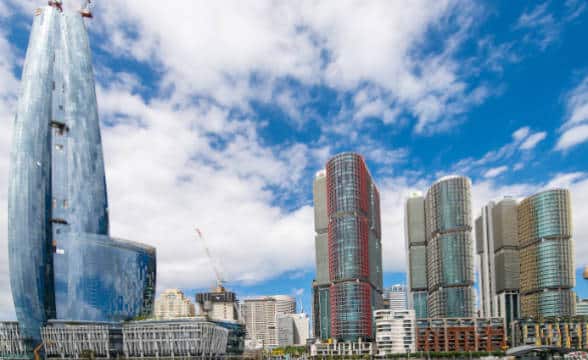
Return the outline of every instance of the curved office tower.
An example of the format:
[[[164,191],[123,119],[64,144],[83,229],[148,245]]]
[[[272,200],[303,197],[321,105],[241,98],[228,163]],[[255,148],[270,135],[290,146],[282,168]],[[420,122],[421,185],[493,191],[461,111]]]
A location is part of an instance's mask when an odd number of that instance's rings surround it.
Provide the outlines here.
[[[519,204],[517,211],[521,269],[520,275],[521,295],[521,312],[523,317],[532,317],[536,318],[554,316],[562,317],[575,315],[575,295],[572,289],[575,285],[574,258],[573,254],[572,227],[570,195],[567,189],[556,189],[542,192],[527,198]]]
[[[382,307],[382,270],[379,192],[373,183],[362,156],[352,153],[344,153],[336,156],[327,163],[327,180],[328,244],[330,289],[331,337],[346,341],[355,341],[359,338],[372,339],[372,314],[374,310]]]
[[[103,159],[93,72],[88,37],[81,14],[77,12],[63,12],[58,4],[36,10],[22,76],[22,85],[15,122],[9,185],[9,243],[11,287],[17,316],[23,335],[32,345],[40,341],[40,328],[48,319],[81,320],[107,320],[131,317],[151,310],[150,304],[155,288],[155,249],[145,246],[113,240],[108,237],[108,211]]]
[[[429,294],[428,299],[428,317],[474,317],[474,301],[473,286],[474,282],[473,247],[471,236],[472,225],[471,206],[471,183],[468,178],[459,176],[450,176],[441,179],[432,185],[427,192],[425,202],[427,237],[427,281]]]
[[[405,201],[405,240],[406,252],[408,255],[407,267],[408,289],[408,308],[414,310],[417,319],[427,318],[427,299],[428,295],[426,252],[425,200],[420,192],[415,192]]]

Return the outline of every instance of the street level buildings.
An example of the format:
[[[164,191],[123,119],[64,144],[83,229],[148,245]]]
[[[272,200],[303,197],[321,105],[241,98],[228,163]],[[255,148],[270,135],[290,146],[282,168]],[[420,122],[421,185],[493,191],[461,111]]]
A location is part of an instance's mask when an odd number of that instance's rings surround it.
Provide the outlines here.
[[[556,317],[549,317],[541,319],[525,319],[513,322],[514,346],[532,345],[533,346],[554,346],[560,348],[578,350],[588,350],[588,319],[582,316],[564,318]]]
[[[21,335],[30,350],[41,341],[41,329],[49,319],[63,319],[85,321],[119,321],[152,314],[156,277],[156,252],[152,247],[110,237],[107,194],[93,71],[87,31],[81,13],[61,10],[55,2],[36,10],[23,69],[21,89],[15,118],[8,197],[8,234],[11,289]]]
[[[269,348],[279,346],[278,319],[281,315],[294,314],[296,309],[296,303],[295,299],[289,296],[281,295],[272,296],[253,298],[244,300],[242,306],[243,317],[246,325],[246,341],[250,348],[258,349],[259,348]]]
[[[532,317],[536,319],[547,317],[567,317],[575,315],[575,294],[572,289],[575,285],[575,278],[573,248],[571,203],[569,191],[564,189],[553,189],[538,193],[523,200],[519,205],[517,210],[518,232],[521,268],[520,278],[521,306],[521,314],[523,318]]]
[[[407,271],[408,285],[408,309],[414,309],[417,318],[428,318],[427,305],[428,292],[427,277],[426,244],[425,200],[421,192],[413,192],[406,201],[404,210],[405,224],[405,238],[406,252],[408,255],[407,263],[408,267]]]
[[[376,332],[377,356],[385,356],[393,354],[408,353],[414,353],[416,350],[416,318],[414,310],[397,310],[386,309],[382,310],[376,310],[374,313]]]
[[[155,302],[155,309],[154,314],[156,319],[169,319],[185,317],[191,317],[195,316],[195,305],[185,296],[183,292],[178,289],[168,289],[163,291],[159,297]]]
[[[427,306],[428,316],[434,318],[459,317],[473,317],[475,312],[473,287],[474,281],[474,269],[472,236],[471,193],[471,182],[469,178],[458,176],[448,176],[437,181],[428,189],[425,200],[426,240],[427,278],[428,300]]]
[[[406,286],[400,284],[396,284],[391,287],[384,290],[383,298],[384,300],[384,308],[392,310],[407,310],[407,295]]]
[[[482,317],[500,317],[504,318],[506,329],[510,328],[510,323],[520,317],[520,302],[519,298],[520,282],[520,265],[517,216],[517,201],[511,198],[504,198],[497,203],[491,202],[482,208],[481,215],[475,220],[476,236],[476,251],[479,257],[480,268],[479,272],[480,304],[480,310]]]
[[[317,248],[317,278],[313,284],[314,298],[314,313],[319,322],[315,329],[321,338],[328,334],[330,338],[346,341],[356,341],[360,338],[367,340],[373,338],[372,310],[383,308],[382,293],[383,289],[382,268],[380,205],[379,192],[373,181],[362,156],[354,153],[341,153],[329,160],[326,166],[326,173],[320,172],[315,179],[315,225]],[[324,250],[325,225],[328,249],[327,255]],[[325,264],[328,264],[328,282],[325,273]],[[325,204],[327,217],[324,216]],[[330,329],[325,325],[328,320]],[[326,313],[328,300],[328,318]]]
[[[465,352],[486,351],[488,352],[504,350],[506,345],[506,334],[502,318],[432,318],[430,319],[417,319],[417,351],[421,352]]]

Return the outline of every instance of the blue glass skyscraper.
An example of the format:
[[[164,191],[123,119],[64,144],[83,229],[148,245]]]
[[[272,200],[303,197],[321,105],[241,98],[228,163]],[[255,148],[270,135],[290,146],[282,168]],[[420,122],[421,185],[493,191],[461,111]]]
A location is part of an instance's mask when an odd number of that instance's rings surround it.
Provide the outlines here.
[[[103,158],[90,47],[84,22],[80,13],[63,11],[56,5],[36,10],[23,71],[21,89],[15,122],[9,185],[9,244],[11,288],[21,331],[31,345],[40,342],[40,328],[49,319],[101,321],[123,320],[151,312],[155,283],[155,248],[110,238],[107,197]]]

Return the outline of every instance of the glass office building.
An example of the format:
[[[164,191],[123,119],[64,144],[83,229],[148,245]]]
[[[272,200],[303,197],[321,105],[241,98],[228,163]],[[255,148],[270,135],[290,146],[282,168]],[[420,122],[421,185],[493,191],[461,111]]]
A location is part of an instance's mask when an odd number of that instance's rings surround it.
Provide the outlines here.
[[[9,183],[8,227],[11,288],[20,329],[30,347],[41,341],[40,329],[48,319],[79,320],[101,320],[106,321],[124,319],[151,312],[153,295],[155,288],[155,250],[151,247],[110,239],[106,186],[93,71],[88,37],[81,13],[63,11],[54,5],[36,10],[23,70],[21,88],[15,121]]]
[[[328,224],[328,246],[329,278],[331,283],[329,295],[330,307],[331,337],[346,341],[355,341],[359,338],[372,339],[372,311],[382,307],[382,267],[379,193],[369,173],[364,160],[360,155],[352,153],[342,153],[329,160],[326,169],[326,180]]]
[[[449,176],[439,180],[430,187],[425,197],[427,256],[428,317],[473,317],[475,312],[473,288],[474,280],[473,247],[471,235],[472,228],[471,203],[471,182],[468,178],[459,176]]]
[[[571,203],[569,191],[564,189],[555,189],[541,192],[525,199],[519,205],[517,210],[518,234],[520,245],[520,256],[521,270],[520,274],[521,310],[523,317],[530,317],[573,316],[575,312],[575,295],[572,289],[575,285],[574,258],[573,253]]]

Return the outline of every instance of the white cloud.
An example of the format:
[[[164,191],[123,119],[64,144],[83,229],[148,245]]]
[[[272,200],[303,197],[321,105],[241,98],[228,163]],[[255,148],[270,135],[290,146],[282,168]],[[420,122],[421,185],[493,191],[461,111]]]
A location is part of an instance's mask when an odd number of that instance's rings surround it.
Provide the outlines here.
[[[518,140],[516,141],[521,141],[527,137],[530,131],[530,129],[527,125],[526,127],[523,127],[515,131],[512,135],[513,139]]]
[[[546,138],[547,134],[546,132],[539,132],[529,136],[520,146],[521,151],[522,150],[530,150],[534,148],[540,142]]]
[[[582,143],[588,141],[588,76],[585,76],[576,87],[569,92],[566,97],[566,106],[567,118],[561,129],[562,133],[556,145],[556,150],[564,151]]]
[[[492,168],[488,170],[484,173],[484,177],[487,178],[492,178],[496,177],[505,172],[509,169],[508,168],[507,166],[501,166],[493,168]]]

